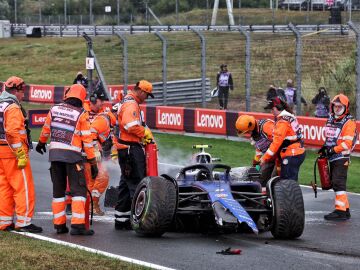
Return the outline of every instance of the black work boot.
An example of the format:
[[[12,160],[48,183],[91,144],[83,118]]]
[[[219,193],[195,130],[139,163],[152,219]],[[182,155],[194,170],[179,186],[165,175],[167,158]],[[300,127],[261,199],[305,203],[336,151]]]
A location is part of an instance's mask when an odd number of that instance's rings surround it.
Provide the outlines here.
[[[71,235],[79,235],[90,236],[94,234],[95,233],[94,230],[88,229],[86,229],[84,225],[82,226],[75,226],[77,225],[73,226],[72,224],[70,232]]]
[[[44,230],[42,228],[33,224],[32,224],[22,227],[15,228],[16,231],[23,232],[36,233],[40,233]]]
[[[349,219],[347,217],[346,211],[337,210],[337,209],[332,212],[324,216],[324,219],[328,220],[341,221]],[[349,213],[350,215],[350,212]]]
[[[346,215],[347,219],[350,219],[351,217],[350,210],[348,207],[346,210]]]
[[[69,232],[69,230],[67,226],[65,225],[67,224],[63,224],[59,225],[54,225],[55,230],[56,228],[56,233],[59,234],[64,234]]]
[[[131,225],[130,220],[128,220],[123,222],[115,221],[115,229],[118,230],[132,230],[132,229]]]
[[[13,222],[12,224],[11,224],[4,229],[3,231],[5,231],[9,232],[14,230],[15,228],[15,226]]]

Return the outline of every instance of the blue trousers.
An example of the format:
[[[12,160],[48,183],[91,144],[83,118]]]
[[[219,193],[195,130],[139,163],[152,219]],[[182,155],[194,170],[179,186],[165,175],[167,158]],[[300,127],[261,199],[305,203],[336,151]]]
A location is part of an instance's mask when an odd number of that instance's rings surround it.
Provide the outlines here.
[[[298,181],[298,177],[299,169],[305,158],[305,151],[304,153],[299,155],[286,157],[281,160],[281,171],[280,175],[281,179],[289,179],[293,180]]]

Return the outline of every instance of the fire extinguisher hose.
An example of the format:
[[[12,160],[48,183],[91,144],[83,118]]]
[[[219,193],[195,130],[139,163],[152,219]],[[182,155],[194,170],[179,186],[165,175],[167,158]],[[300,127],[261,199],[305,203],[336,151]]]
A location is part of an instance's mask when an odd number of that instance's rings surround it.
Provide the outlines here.
[[[92,195],[90,190],[86,187],[88,193],[90,198],[91,211],[90,212],[90,225],[92,225],[93,221],[93,200]],[[86,214],[88,214],[87,212]]]

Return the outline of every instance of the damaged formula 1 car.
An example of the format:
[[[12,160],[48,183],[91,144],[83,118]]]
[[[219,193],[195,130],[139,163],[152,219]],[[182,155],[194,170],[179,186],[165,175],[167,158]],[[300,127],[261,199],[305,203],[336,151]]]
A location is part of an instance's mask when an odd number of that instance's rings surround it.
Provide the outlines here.
[[[166,175],[146,177],[140,182],[134,195],[131,210],[131,220],[132,226],[136,233],[145,236],[160,236],[168,231],[180,230],[184,227],[197,227],[202,233],[211,228],[217,228],[221,231],[235,232],[252,231],[257,234],[269,230],[276,239],[293,239],[301,236],[304,228],[305,219],[303,198],[301,190],[297,182],[293,180],[286,180],[275,177],[269,180],[266,189],[266,193],[262,192],[261,186],[258,181],[259,173],[254,167],[240,167],[235,170],[226,165],[210,163],[203,164],[199,163],[182,168],[176,178]]]

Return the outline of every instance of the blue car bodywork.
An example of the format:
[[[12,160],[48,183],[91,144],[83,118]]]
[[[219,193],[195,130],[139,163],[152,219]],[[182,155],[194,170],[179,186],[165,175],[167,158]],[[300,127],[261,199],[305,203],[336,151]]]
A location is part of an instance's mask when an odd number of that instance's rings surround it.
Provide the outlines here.
[[[269,214],[272,210],[264,204],[266,197],[261,191],[261,185],[254,179],[260,175],[254,168],[248,168],[249,173],[247,173],[245,179],[233,178],[230,173],[231,168],[227,165],[210,163],[208,164],[197,164],[185,167],[181,170],[176,178],[179,192],[179,196],[177,216],[181,219],[181,215],[190,215],[196,213],[197,215],[206,214],[213,215],[216,223],[219,227],[223,226],[235,228],[244,223],[255,233],[259,233],[259,229],[256,223],[259,219],[259,213]]]

